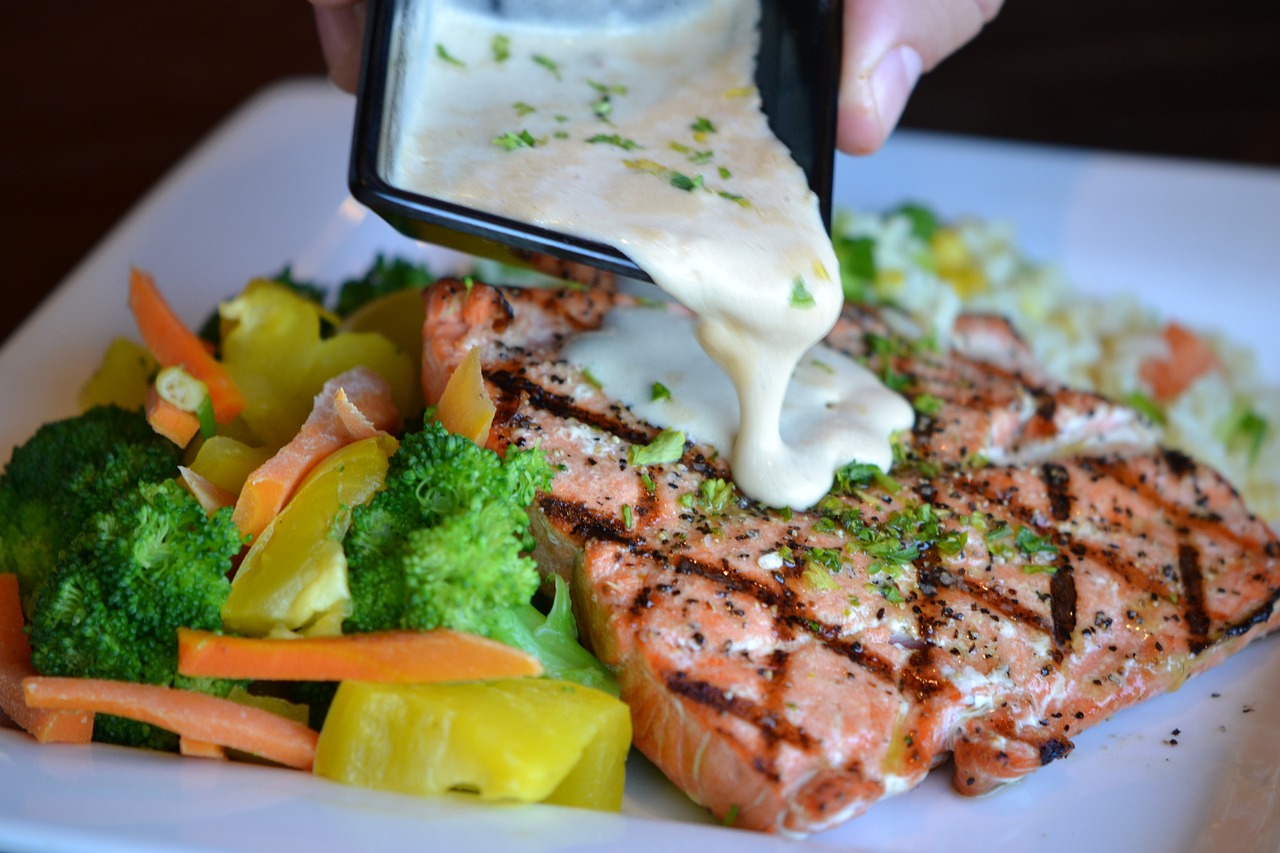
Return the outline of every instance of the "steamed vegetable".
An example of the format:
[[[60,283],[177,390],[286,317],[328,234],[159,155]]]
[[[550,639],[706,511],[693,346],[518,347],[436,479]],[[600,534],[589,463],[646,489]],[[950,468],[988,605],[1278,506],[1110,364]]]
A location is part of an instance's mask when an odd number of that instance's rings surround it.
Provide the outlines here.
[[[77,416],[43,425],[27,442],[15,449],[0,482],[0,568],[18,574],[25,611],[30,615],[35,598],[47,576],[81,534],[94,514],[110,507],[117,497],[131,491],[141,481],[154,481],[174,476],[179,459],[178,447],[152,431],[141,411],[130,412],[114,407],[98,407]]]
[[[273,713],[226,699],[184,689],[91,678],[33,677],[24,681],[24,693],[27,704],[33,708],[90,712],[125,719],[138,728],[154,728],[172,732],[198,744],[209,744],[237,749],[290,767],[311,769],[315,755],[316,733],[306,726]]]
[[[346,632],[407,628],[421,630],[444,627],[490,636],[500,611],[527,605],[540,583],[536,568],[528,554],[532,548],[526,511],[537,490],[550,484],[551,470],[540,450],[510,451],[505,459],[432,421],[420,431],[405,436],[390,463],[385,488],[366,505],[354,507],[345,545],[353,610],[345,626]]]
[[[144,483],[113,496],[106,508],[90,516],[66,553],[57,559],[30,612],[32,663],[41,674],[112,679],[163,685],[178,684],[223,694],[231,685],[218,682],[196,682],[177,675],[176,629],[181,626],[215,629],[221,627],[221,609],[230,588],[226,576],[242,543],[227,509],[208,517],[197,501],[174,478],[157,483]],[[175,743],[165,732],[109,718],[98,719],[94,738],[127,744],[169,748]]]
[[[393,631],[325,637],[285,638],[251,638],[220,635],[211,632],[179,629],[179,672],[191,676],[277,681],[339,681],[343,680],[413,682],[457,681],[541,675],[541,667],[536,658],[507,645],[471,634],[441,629],[430,631]]]
[[[431,795],[453,790],[471,791],[488,800],[542,801],[586,808],[615,811],[621,806],[626,757],[632,736],[628,706],[605,693],[568,682],[542,678],[447,684],[379,684],[345,681],[338,691],[318,741],[314,772],[344,783],[420,795]]]

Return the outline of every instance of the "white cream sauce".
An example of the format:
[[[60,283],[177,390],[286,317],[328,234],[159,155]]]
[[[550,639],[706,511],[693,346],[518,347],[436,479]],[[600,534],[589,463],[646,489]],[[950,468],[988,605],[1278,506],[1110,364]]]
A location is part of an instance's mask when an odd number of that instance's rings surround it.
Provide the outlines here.
[[[674,0],[667,11],[638,21],[617,17],[587,27],[535,18],[512,20],[470,10],[457,0],[438,4],[419,37],[431,60],[430,83],[404,109],[388,169],[390,182],[429,195],[616,246],[697,317],[696,322],[612,320],[607,345],[585,342],[572,350],[612,394],[658,424],[681,428],[728,453],[736,485],[747,495],[774,506],[807,507],[823,497],[837,467],[854,459],[889,467],[889,434],[912,425],[911,406],[831,351],[809,357],[838,368],[833,376],[846,387],[808,398],[787,391],[822,369],[803,366],[802,359],[836,322],[842,301],[836,258],[805,176],[767,126],[753,82],[760,0]],[[679,351],[692,384],[678,393],[691,419],[666,419],[645,405],[653,379],[632,381],[625,377]],[[706,369],[706,357],[671,342],[691,330],[719,371]],[[785,407],[807,413],[784,428],[780,419]],[[721,372],[735,391],[726,398]]]

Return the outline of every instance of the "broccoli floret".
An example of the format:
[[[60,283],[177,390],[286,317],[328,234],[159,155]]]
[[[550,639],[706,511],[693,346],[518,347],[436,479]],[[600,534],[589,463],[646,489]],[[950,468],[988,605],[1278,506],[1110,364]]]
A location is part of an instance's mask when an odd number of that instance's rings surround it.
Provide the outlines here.
[[[552,472],[540,450],[511,450],[504,459],[433,422],[420,431],[406,436],[390,463],[385,487],[368,503],[354,509],[345,542],[353,610],[344,627],[348,633],[397,628],[427,629],[447,627],[485,635],[491,634],[497,611],[527,604],[540,584],[536,568],[528,554],[533,544],[526,510],[538,489],[549,487]]]
[[[91,515],[83,530],[53,568],[35,600],[30,627],[33,666],[42,674],[105,678],[185,687],[223,695],[233,682],[205,679],[187,679],[177,675],[177,627],[220,630],[222,608],[231,587],[227,576],[243,541],[227,507],[211,517],[174,478],[155,483],[142,483],[115,496],[104,511]],[[97,740],[169,749],[176,741],[172,734],[141,724],[100,715],[94,727]]]
[[[42,426],[25,444],[15,449],[0,482],[0,566],[17,574],[27,614],[47,575],[96,512],[111,506],[118,496],[131,490],[140,480],[161,480],[176,475],[181,452],[172,442],[156,434],[147,423],[143,414],[103,405],[81,415]]]

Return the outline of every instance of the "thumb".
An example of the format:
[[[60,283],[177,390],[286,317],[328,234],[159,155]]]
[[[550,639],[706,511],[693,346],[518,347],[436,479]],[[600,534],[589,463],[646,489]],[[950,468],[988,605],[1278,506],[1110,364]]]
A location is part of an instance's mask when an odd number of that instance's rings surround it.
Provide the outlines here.
[[[895,127],[921,74],[934,66],[973,37],[999,11],[1001,0],[845,0],[843,54],[839,102],[838,145],[846,153],[865,154],[876,151]]]

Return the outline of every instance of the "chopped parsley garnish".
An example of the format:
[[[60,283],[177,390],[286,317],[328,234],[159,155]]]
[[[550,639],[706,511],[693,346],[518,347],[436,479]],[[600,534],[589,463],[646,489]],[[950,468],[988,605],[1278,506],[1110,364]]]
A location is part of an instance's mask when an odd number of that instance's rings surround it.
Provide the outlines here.
[[[621,509],[622,518],[625,529],[630,530],[634,529],[634,517],[632,507],[628,504],[624,504]]]
[[[625,138],[616,133],[614,134],[596,134],[585,141],[591,144],[608,144],[626,150],[633,150],[643,147],[630,138]]]
[[[646,472],[641,472],[641,481],[647,493],[651,495],[655,493],[656,489],[656,484],[652,477]]]
[[[737,194],[722,190],[717,192],[717,195],[721,197],[734,202],[738,204],[742,207],[750,207],[751,205],[749,201],[742,196]]]
[[[460,67],[465,67],[466,63],[451,55],[442,43],[436,43],[436,54],[438,58],[450,64]]]
[[[798,277],[794,279],[790,296],[790,306],[797,308],[811,308],[816,305],[816,301],[813,295],[807,289],[802,278]]]
[[[625,95],[627,91],[626,87],[618,85],[611,86],[588,80],[588,84],[596,91],[598,96],[592,104],[592,111],[601,121],[609,122],[613,111],[612,95]]]
[[[913,406],[917,412],[927,416],[932,416],[938,414],[944,406],[944,401],[940,398],[931,394],[923,393],[915,397],[912,402]]]
[[[723,180],[729,180],[732,176],[731,171],[727,167],[723,166],[719,166],[718,171],[719,177]]]
[[[654,381],[651,386],[651,401],[669,400],[671,397],[670,389],[660,382]]]
[[[510,56],[510,39],[504,35],[495,35],[491,42],[491,49],[494,61],[500,63],[506,61]]]
[[[1022,552],[1030,556],[1041,554],[1057,555],[1059,551],[1058,547],[1046,536],[1037,535],[1028,527],[1020,526],[1015,537],[1015,544]]]
[[[584,380],[592,387],[598,390],[602,390],[603,386],[599,379],[593,374],[589,368],[584,368],[581,372]]]
[[[817,564],[823,566],[832,572],[839,571],[842,567],[840,550],[833,548],[813,548],[806,554],[806,562],[813,564]]]
[[[679,460],[683,453],[685,438],[684,433],[678,430],[664,429],[646,446],[632,445],[628,451],[628,459],[631,465],[638,467],[673,462]]]
[[[814,564],[808,564],[802,574],[802,579],[809,588],[818,591],[829,591],[837,589],[838,585],[828,570]]]
[[[557,80],[562,80],[560,68],[557,62],[544,55],[538,54],[534,54],[531,58],[537,64],[545,68],[553,74]]]
[[[698,175],[692,178],[680,172],[672,172],[669,181],[671,185],[686,192],[690,192],[703,187],[704,180],[702,176]]]
[[[512,106],[518,116],[522,117],[537,111],[536,108],[526,102],[518,101],[512,104]]]
[[[705,117],[699,116],[695,120],[689,127],[696,134],[708,134],[718,132],[711,120]]]
[[[518,133],[508,132],[493,138],[492,143],[507,151],[513,151],[520,148],[533,148],[538,144],[536,139],[525,128]]]
[[[710,514],[717,514],[722,513],[734,496],[734,485],[720,478],[702,480],[697,491],[696,503]]]

